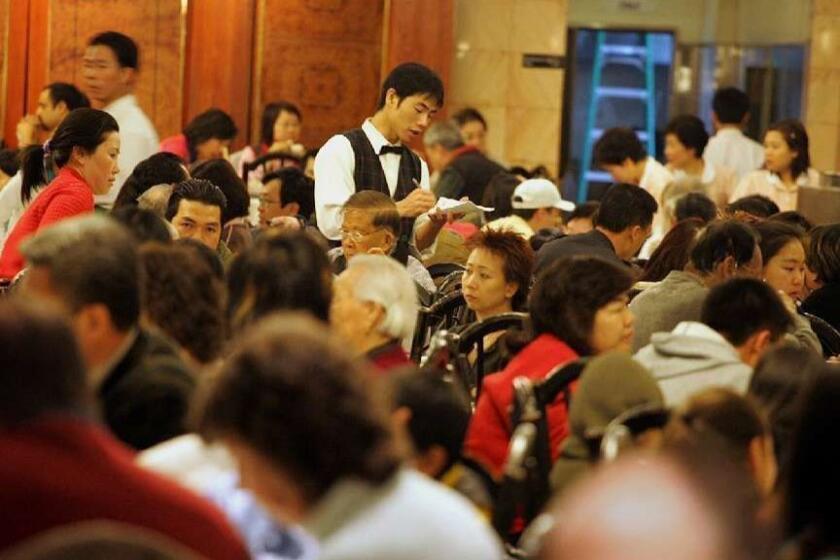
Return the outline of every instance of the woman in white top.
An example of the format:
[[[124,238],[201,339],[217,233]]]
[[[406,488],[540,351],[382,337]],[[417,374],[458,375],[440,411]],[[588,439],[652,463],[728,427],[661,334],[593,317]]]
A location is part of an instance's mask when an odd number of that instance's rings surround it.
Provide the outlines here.
[[[740,198],[751,195],[763,195],[774,201],[781,211],[797,210],[798,192],[800,185],[817,185],[819,181],[818,172],[810,167],[809,143],[807,133],[803,125],[798,120],[790,119],[781,121],[770,126],[764,136],[765,158],[764,169],[755,171],[745,176],[738,185],[729,201],[734,201]]]
[[[685,179],[697,179],[705,186],[706,194],[720,207],[724,207],[735,189],[737,182],[737,174],[729,168],[712,164],[704,160],[702,156],[709,138],[703,123],[698,117],[691,115],[682,115],[671,120],[665,130],[665,144],[664,153],[668,167],[676,180]]]

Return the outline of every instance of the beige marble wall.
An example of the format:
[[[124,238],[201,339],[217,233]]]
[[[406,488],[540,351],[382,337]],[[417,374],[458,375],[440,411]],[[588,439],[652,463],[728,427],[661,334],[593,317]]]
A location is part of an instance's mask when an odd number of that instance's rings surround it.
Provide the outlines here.
[[[840,170],[840,98],[837,94],[840,89],[840,0],[813,0],[812,11],[810,59],[807,81],[807,103],[806,124],[809,134],[812,161],[814,166],[821,170]]]
[[[465,106],[473,106],[481,111],[488,122],[488,147],[491,155],[509,165],[522,165],[529,168],[544,164],[556,175],[559,161],[563,71],[554,69],[531,69],[522,67],[523,53],[564,55],[566,46],[567,0],[455,0],[455,34],[451,84],[447,92],[447,104],[450,114]]]

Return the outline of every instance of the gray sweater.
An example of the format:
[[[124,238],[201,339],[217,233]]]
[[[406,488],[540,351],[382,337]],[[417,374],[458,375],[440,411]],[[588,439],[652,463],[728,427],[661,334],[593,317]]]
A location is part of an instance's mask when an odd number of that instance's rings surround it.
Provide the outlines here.
[[[633,345],[634,353],[649,343],[653,334],[659,332],[670,332],[682,321],[699,321],[704,300],[709,290],[697,275],[683,271],[672,271],[660,282],[648,288],[634,298],[629,306],[635,317],[635,331]]]

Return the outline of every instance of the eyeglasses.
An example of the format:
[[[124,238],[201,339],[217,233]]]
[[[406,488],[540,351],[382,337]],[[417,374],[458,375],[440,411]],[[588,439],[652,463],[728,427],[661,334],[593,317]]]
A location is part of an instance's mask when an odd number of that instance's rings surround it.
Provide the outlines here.
[[[383,228],[378,228],[378,229],[368,232],[351,231],[344,229],[340,229],[340,235],[341,239],[349,239],[355,243],[359,243],[365,238],[376,233]]]

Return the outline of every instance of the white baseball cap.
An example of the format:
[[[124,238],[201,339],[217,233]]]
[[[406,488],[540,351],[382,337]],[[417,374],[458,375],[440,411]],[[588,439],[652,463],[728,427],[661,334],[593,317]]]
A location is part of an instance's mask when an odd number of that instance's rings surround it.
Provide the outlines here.
[[[575,209],[575,204],[569,201],[566,201],[561,198],[558,188],[549,180],[541,178],[525,180],[516,187],[511,198],[512,208],[517,209],[525,209],[556,208],[565,211],[571,211]]]

